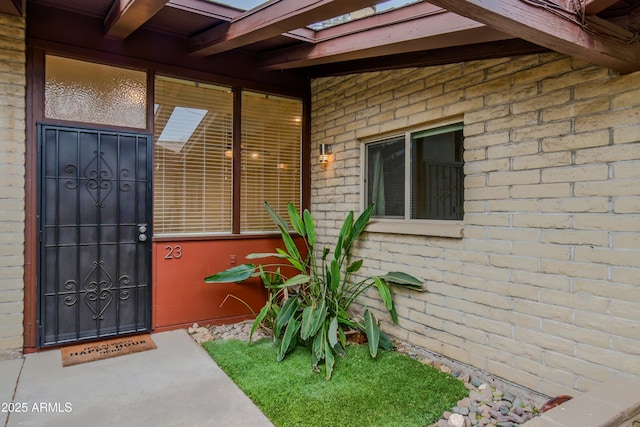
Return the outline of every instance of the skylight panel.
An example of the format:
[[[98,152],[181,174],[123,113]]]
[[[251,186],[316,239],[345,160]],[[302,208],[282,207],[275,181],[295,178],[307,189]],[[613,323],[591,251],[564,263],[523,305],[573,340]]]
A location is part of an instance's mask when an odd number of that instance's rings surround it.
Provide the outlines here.
[[[237,9],[244,10],[244,11],[252,9],[255,7],[268,2],[268,0],[215,0],[217,1],[210,0],[206,0],[213,3],[222,4],[233,7]]]
[[[161,146],[177,153],[181,151],[184,146],[189,140],[208,111],[202,109],[181,107],[177,106],[173,111],[157,142]]]
[[[404,7],[410,4],[418,2],[422,0],[386,0],[373,6],[362,9],[336,17],[331,18],[320,22],[309,25],[310,28],[316,31],[331,27],[354,20],[395,9]]]

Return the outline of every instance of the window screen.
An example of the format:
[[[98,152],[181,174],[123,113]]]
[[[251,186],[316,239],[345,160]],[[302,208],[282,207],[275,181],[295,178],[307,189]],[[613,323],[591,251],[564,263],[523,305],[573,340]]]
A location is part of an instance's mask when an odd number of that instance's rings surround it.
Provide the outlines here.
[[[371,203],[375,205],[373,216],[384,218],[411,219],[461,220],[463,216],[464,192],[463,148],[463,129],[462,124],[451,125],[414,132],[383,140],[370,142],[365,145],[366,171],[365,184],[367,205]]]

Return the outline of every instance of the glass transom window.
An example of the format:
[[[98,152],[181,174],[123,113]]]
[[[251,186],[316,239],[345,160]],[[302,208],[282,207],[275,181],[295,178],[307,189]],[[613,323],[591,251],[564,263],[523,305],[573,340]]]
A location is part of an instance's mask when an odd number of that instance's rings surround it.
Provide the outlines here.
[[[147,101],[147,81],[146,72],[47,55],[45,69],[45,117],[53,119],[145,129],[147,125],[146,109]]]

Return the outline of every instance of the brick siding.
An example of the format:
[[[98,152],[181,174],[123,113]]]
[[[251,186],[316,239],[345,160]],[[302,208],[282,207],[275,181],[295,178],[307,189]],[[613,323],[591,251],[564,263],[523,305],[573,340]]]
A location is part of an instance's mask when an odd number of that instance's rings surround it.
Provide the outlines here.
[[[333,153],[329,165],[312,164],[312,212],[317,222],[320,244],[331,244],[348,210],[360,210],[361,139],[464,116],[465,152],[465,212],[462,239],[367,232],[357,246],[357,256],[365,259],[366,274],[402,269],[425,280],[427,292],[394,292],[400,318],[399,326],[393,326],[373,293],[362,300],[383,319],[383,329],[401,339],[484,370],[547,395],[578,394],[620,372],[640,379],[640,88],[640,72],[624,76],[556,53],[315,79],[312,83],[312,153],[317,153],[319,143],[333,144]]]
[[[14,356],[21,353],[23,347],[24,267],[24,228],[25,214],[24,210],[25,142],[25,19],[0,14],[0,171],[2,178],[0,185],[0,359]]]

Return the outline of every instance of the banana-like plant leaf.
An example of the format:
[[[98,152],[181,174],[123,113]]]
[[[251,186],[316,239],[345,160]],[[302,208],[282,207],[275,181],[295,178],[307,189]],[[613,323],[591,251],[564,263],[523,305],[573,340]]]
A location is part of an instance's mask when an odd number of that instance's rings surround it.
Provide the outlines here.
[[[259,275],[266,289],[277,289],[282,288],[282,281],[283,277],[281,273],[279,268],[275,271],[266,271],[260,264],[258,267],[259,271]]]
[[[377,355],[377,352],[380,340],[380,332],[379,325],[377,320],[371,311],[367,309],[364,314],[364,320],[365,332],[367,336],[370,354],[374,359]]]
[[[327,309],[325,300],[322,300],[319,306],[312,305],[304,308],[302,316],[302,322],[300,334],[301,339],[305,340],[316,335],[318,331],[325,321],[327,316]]]
[[[221,283],[240,282],[245,280],[252,276],[256,270],[256,266],[253,264],[243,264],[231,268],[207,277],[203,280],[207,283]]]
[[[280,228],[286,230],[288,229],[288,225],[286,221],[272,208],[268,202],[265,202],[265,210],[266,208],[268,214],[274,223]]]
[[[352,273],[356,272],[360,269],[363,264],[363,260],[361,259],[360,259],[353,262],[349,265],[348,265],[346,270],[348,273]]]
[[[285,258],[290,263],[297,269],[300,271],[305,272],[306,270],[302,263],[298,260],[294,258],[285,251],[279,248],[276,248],[276,250],[280,256],[280,258]]]
[[[346,335],[343,329],[339,327],[338,330],[338,332],[340,343],[343,349],[346,348]]]
[[[328,332],[328,338],[331,345],[333,348],[337,343],[338,345],[338,321],[336,316],[332,317],[329,323]]]
[[[322,300],[319,307],[313,314],[312,319],[311,332],[310,336],[317,334],[321,327],[326,323],[327,315],[328,310],[326,304],[326,300]]]
[[[330,268],[331,270],[331,276],[330,287],[332,291],[335,291],[339,286],[341,278],[340,265],[339,265],[337,260],[335,258],[331,260]]]
[[[290,220],[292,225],[294,229],[300,236],[305,237],[306,233],[306,229],[304,225],[303,221],[301,217],[293,203],[288,203],[287,207]]]
[[[323,341],[325,349],[325,370],[326,374],[325,378],[328,380],[331,378],[334,366],[335,360],[331,346],[324,333],[323,334]]]
[[[252,337],[255,332],[268,313],[270,309],[271,305],[271,301],[268,301],[262,308],[253,323],[250,332],[249,339],[249,343],[253,342],[252,341]]]
[[[317,308],[311,305],[304,308],[302,315],[302,321],[301,325],[300,336],[302,340],[307,340],[311,335],[312,323],[312,319],[314,311],[317,311]]]
[[[331,346],[334,351],[341,356],[343,356],[346,354],[343,347],[338,340],[338,329],[344,335],[343,329],[339,329],[339,325],[337,317],[333,317],[330,321],[327,333],[328,339]]]
[[[296,342],[296,337],[298,332],[300,328],[300,323],[296,318],[291,318],[287,325],[282,339],[278,348],[277,361],[282,361],[285,357],[288,352],[295,346]]]
[[[383,302],[385,306],[390,313],[394,322],[396,325],[398,321],[397,317],[397,313],[394,306],[390,290],[386,282],[378,277],[374,277],[374,281]]]
[[[288,229],[288,225],[286,221],[272,208],[268,202],[265,202],[265,207],[269,215],[273,221],[278,227],[281,234],[282,239],[288,252],[288,256],[302,262],[299,252],[289,233]]]
[[[317,334],[314,339],[313,342],[312,347],[312,351],[317,361],[323,360],[325,356],[325,349],[323,344],[324,340],[322,334]]]
[[[312,371],[315,372],[319,372],[318,363],[319,365],[319,360],[317,357],[313,348],[313,345],[315,345],[315,340],[312,346],[311,356],[312,360]]]
[[[306,208],[303,213],[304,225],[306,230],[307,238],[308,243],[311,248],[315,245],[316,239],[315,225],[312,217],[310,212]]]
[[[279,253],[252,253],[247,255],[246,256],[247,259],[256,259],[272,257],[281,258],[285,258],[287,254]]]
[[[299,303],[296,297],[292,297],[287,300],[283,305],[275,320],[274,325],[274,338],[278,338],[283,327],[288,323],[299,307]]]
[[[391,350],[395,349],[395,346],[393,342],[387,335],[382,332],[380,332],[380,340],[379,344],[380,348],[384,349],[385,350]]]
[[[351,211],[347,216],[343,224],[339,233],[334,254],[334,258],[339,258],[341,254],[344,247],[349,247],[351,243],[348,243],[349,238],[353,224],[353,212]]]
[[[408,274],[401,272],[391,272],[379,277],[387,282],[406,287],[412,289],[416,290],[423,291],[423,281],[420,280]]]
[[[349,244],[345,246],[345,250],[349,250],[353,242],[357,239],[364,229],[368,223],[372,214],[374,206],[375,205],[371,204],[359,215],[354,224],[351,232],[349,238]]]
[[[288,258],[293,259],[300,264],[304,262],[295,243],[290,235],[286,229],[280,229],[282,239],[284,243],[288,253]]]
[[[325,273],[324,279],[324,283],[331,283],[331,273],[330,264],[328,265],[324,265],[324,275]]]
[[[323,299],[318,306],[312,305],[305,307],[302,313],[302,325],[300,328],[300,338],[306,340],[316,335],[327,317],[327,307],[326,303]]]
[[[299,274],[295,276],[290,278],[283,283],[283,287],[287,287],[292,286],[308,283],[309,282],[311,278],[309,275],[305,274]]]
[[[378,277],[374,277],[374,281],[384,304],[387,309],[390,310],[393,308],[393,303],[390,290],[385,281]]]
[[[398,325],[398,315],[395,306],[392,306],[391,310],[389,310],[389,312],[392,318],[394,324]]]

